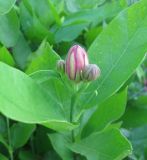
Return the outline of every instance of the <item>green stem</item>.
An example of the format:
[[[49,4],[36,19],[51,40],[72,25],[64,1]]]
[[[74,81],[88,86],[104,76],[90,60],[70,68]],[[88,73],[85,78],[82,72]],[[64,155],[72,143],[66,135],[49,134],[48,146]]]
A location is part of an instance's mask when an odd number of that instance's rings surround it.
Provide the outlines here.
[[[70,121],[72,124],[73,120],[73,109],[74,107],[73,106],[75,105],[71,105],[70,117]],[[72,130],[71,133],[72,142],[74,143],[75,141],[74,130]],[[76,155],[77,154],[73,153],[73,159],[76,160],[77,158],[76,159]]]
[[[13,152],[11,140],[10,129],[9,119],[6,117],[7,129],[8,138],[9,148],[10,160],[11,160],[15,159],[13,157]]]
[[[30,143],[33,155],[35,155],[35,149],[33,141],[34,137],[34,134],[33,134],[30,139]]]
[[[73,99],[72,104],[71,102],[70,116],[70,122],[73,123],[74,107],[75,105],[75,99],[76,95]],[[71,131],[72,142],[73,142],[74,144],[75,140],[74,130]],[[76,84],[75,83],[74,88],[75,93],[73,94],[76,94],[78,90],[78,85]],[[76,160],[77,158],[77,156],[74,152],[73,154],[73,159]]]

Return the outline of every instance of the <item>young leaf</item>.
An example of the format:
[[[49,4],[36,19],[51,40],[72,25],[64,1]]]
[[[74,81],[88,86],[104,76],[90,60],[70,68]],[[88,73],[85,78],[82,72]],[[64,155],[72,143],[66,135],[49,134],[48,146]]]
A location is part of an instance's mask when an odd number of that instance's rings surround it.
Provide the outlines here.
[[[49,43],[44,40],[38,49],[35,54],[36,54],[36,56],[30,63],[27,68],[26,73],[29,74],[38,70],[56,69],[56,65],[57,61],[58,60],[60,59],[59,54],[58,56],[54,50],[53,50],[49,44]]]
[[[1,61],[9,65],[14,66],[15,64],[15,63],[12,56],[7,49],[8,48],[2,47],[0,49],[0,61]]]
[[[93,134],[86,138],[81,140],[82,141],[76,142],[74,143],[69,146],[70,149],[75,152],[85,156],[89,160],[115,160],[120,160],[124,158],[128,155],[130,154],[132,149],[130,144],[125,137],[121,134],[119,130],[114,128],[112,128],[105,130],[105,131]]]

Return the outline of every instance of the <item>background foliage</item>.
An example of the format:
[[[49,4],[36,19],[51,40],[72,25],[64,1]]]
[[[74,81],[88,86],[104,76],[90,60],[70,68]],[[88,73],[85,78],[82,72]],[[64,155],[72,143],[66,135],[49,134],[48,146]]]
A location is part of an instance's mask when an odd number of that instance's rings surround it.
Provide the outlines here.
[[[147,46],[147,0],[134,1],[130,0],[83,0],[63,0],[0,0],[0,106],[0,160],[70,160],[120,160],[124,159],[131,160],[143,160],[147,159],[147,86],[147,60],[146,56]],[[91,63],[97,64],[101,70],[101,77],[96,81],[89,83],[82,83],[78,84],[79,90],[76,90],[76,85],[56,70],[56,63],[60,58],[65,59],[67,53],[69,49],[74,44],[80,44],[88,51],[88,55]]]

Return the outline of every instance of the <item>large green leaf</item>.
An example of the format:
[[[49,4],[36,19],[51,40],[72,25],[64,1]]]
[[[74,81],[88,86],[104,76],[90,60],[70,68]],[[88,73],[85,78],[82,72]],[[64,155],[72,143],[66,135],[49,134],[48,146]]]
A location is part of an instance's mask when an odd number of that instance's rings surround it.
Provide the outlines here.
[[[100,105],[91,117],[88,122],[84,128],[83,132],[82,132],[84,136],[88,135],[93,132],[97,132],[101,130],[112,122],[118,119],[124,113],[126,104],[127,96],[127,90],[124,91],[120,93],[116,94],[109,98],[104,102]]]
[[[1,15],[0,18],[0,42],[7,47],[11,47],[15,45],[17,41],[19,34],[19,20],[15,10],[12,9],[10,12],[4,15]]]
[[[17,123],[15,123],[10,129],[11,144],[14,150],[15,149],[22,147],[27,142],[34,131],[35,129],[35,125],[33,124]]]
[[[16,1],[17,0],[0,0],[0,15],[7,14],[5,13],[9,12],[14,5]]]
[[[113,129],[109,129],[102,132],[93,134],[86,138],[81,140],[81,141],[75,143],[70,146],[70,149],[75,152],[85,156],[89,160],[120,160],[122,159],[131,153],[131,146],[130,144],[125,137],[121,134],[119,130],[112,128]]]
[[[75,127],[64,118],[62,109],[60,105],[48,91],[48,93],[46,92],[29,77],[27,75],[20,71],[10,67],[2,63],[0,63],[0,83],[3,84],[0,88],[0,111],[5,115],[12,119],[20,121],[27,123],[45,123],[46,126],[57,130],[71,129]]]
[[[147,35],[146,37],[147,31],[147,1],[143,0],[135,4],[121,12],[103,31],[96,39],[91,46],[88,51],[90,60],[91,63],[95,63],[100,66],[101,72],[101,77],[97,80],[93,82],[89,85],[84,93],[81,97],[79,101],[81,106],[83,106],[86,108],[91,107],[97,104],[99,104],[119,90],[120,88],[131,75],[142,61],[144,57],[147,50]],[[86,100],[86,105],[85,103]]]

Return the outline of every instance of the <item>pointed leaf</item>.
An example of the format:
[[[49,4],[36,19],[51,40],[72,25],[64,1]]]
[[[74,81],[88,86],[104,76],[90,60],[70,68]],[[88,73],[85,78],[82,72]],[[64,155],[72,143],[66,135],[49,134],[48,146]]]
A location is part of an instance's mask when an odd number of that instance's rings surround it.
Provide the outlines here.
[[[17,123],[16,124],[12,124],[14,125],[10,128],[10,130],[11,144],[14,150],[15,149],[22,147],[27,142],[31,135],[34,131],[35,129],[35,125],[33,124]]]
[[[0,18],[0,42],[7,47],[11,47],[15,45],[17,41],[19,34],[19,28],[20,26],[18,17],[15,10],[13,8],[10,12],[4,15],[1,15]]]
[[[97,109],[91,117],[88,122],[84,128],[83,133],[84,136],[88,135],[93,132],[97,132],[101,130],[112,122],[118,119],[124,113],[126,105],[127,95],[127,90],[124,91],[120,93],[116,94],[109,98],[99,106],[98,107]]]
[[[104,30],[96,39],[91,46],[88,51],[90,60],[91,63],[95,63],[100,66],[101,72],[101,77],[96,81],[91,83],[82,96],[81,94],[81,101],[80,105],[86,107],[86,108],[91,107],[97,104],[99,104],[119,90],[120,88],[131,75],[142,61],[144,57],[147,50],[147,35],[146,37],[147,31],[147,1],[143,0],[135,4],[121,12]],[[85,103],[86,100],[86,105]]]
[[[125,137],[121,134],[119,130],[117,129],[112,128],[102,132],[93,134],[86,138],[81,140],[81,141],[75,143],[70,146],[70,149],[75,152],[85,156],[89,160],[120,160],[124,158],[131,153],[131,146],[130,144]]]

